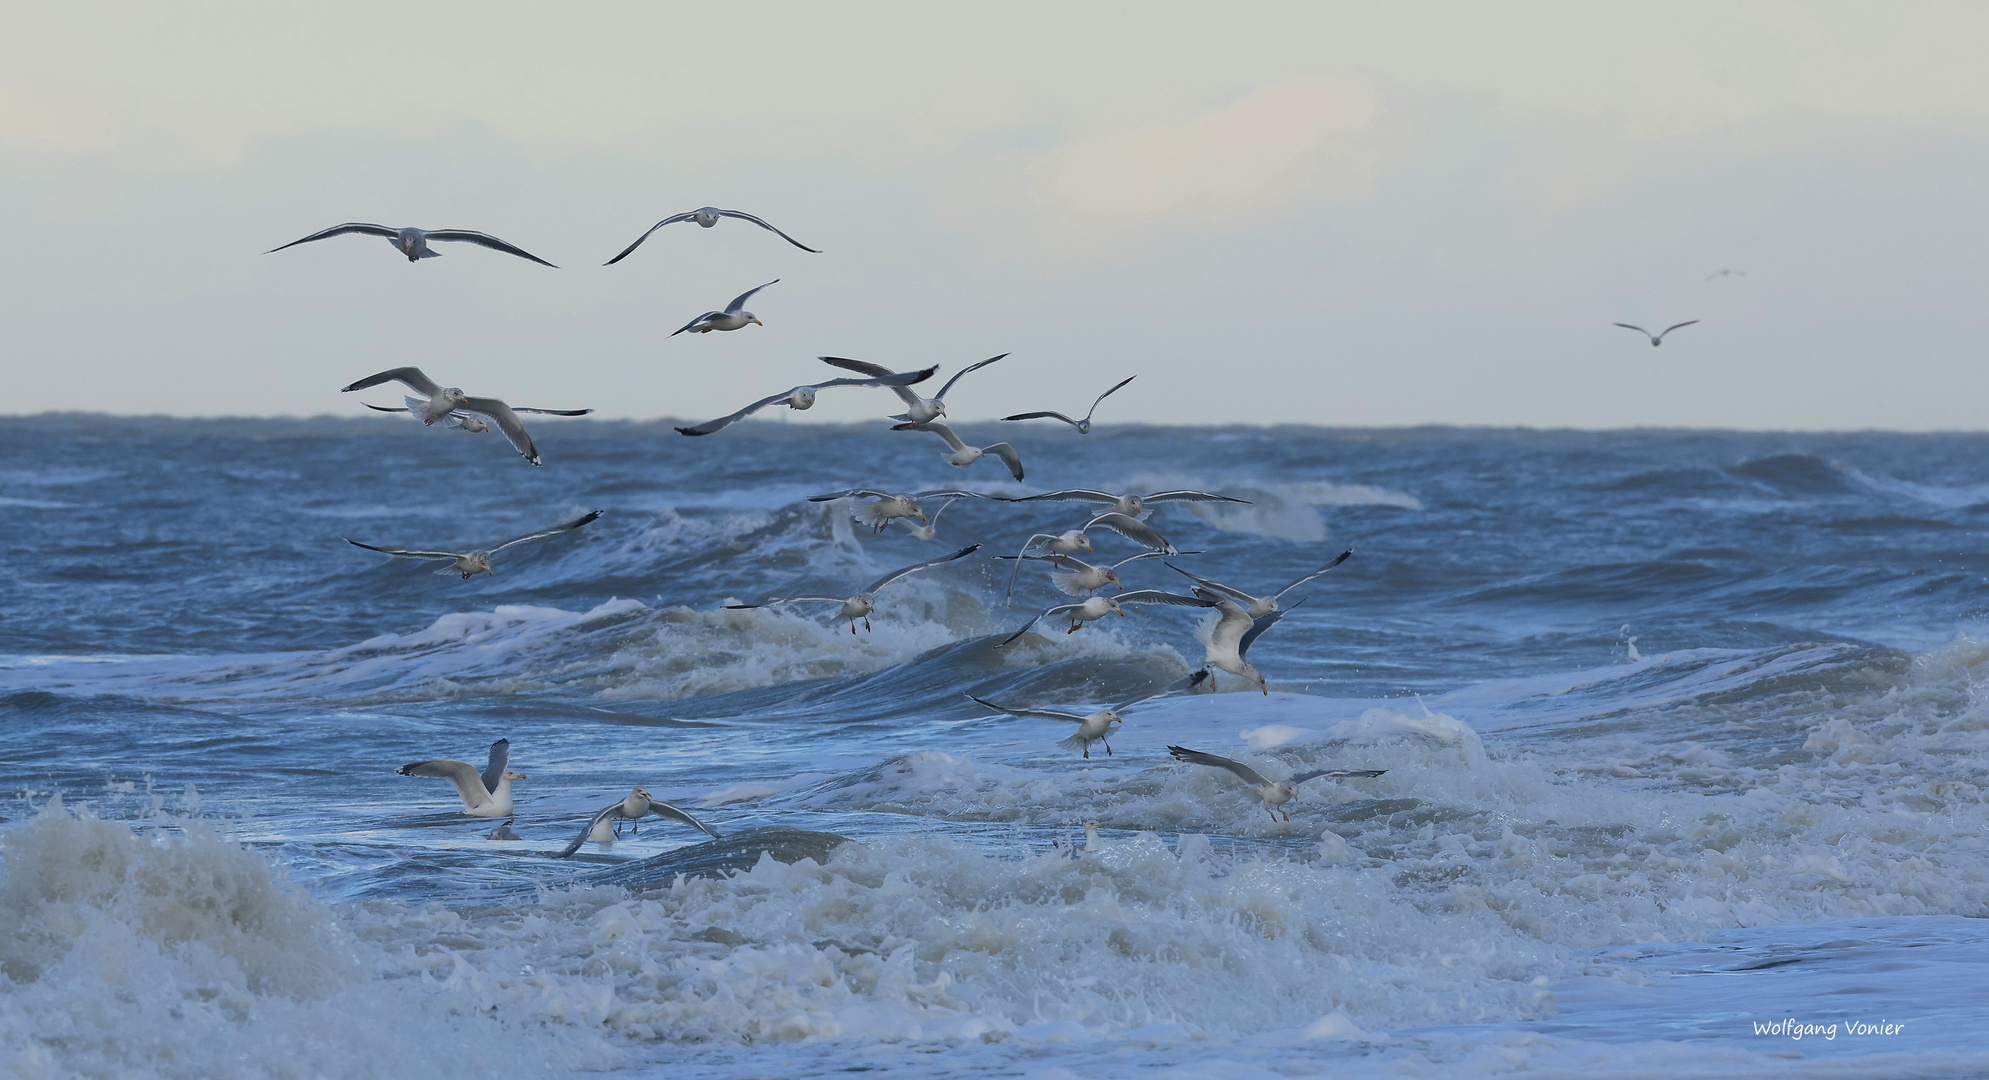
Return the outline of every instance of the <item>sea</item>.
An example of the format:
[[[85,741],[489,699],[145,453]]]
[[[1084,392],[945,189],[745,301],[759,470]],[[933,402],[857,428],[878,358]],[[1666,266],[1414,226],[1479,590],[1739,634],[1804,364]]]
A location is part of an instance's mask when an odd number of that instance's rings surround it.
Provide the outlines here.
[[[545,464],[535,469],[500,440],[389,417],[212,420],[59,415],[0,419],[0,1077],[460,1077],[1908,1077],[1989,1075],[1989,436],[1960,434],[1265,427],[962,425],[968,442],[1014,441],[1029,478],[1014,482],[994,459],[952,468],[929,436],[858,426],[751,421],[700,439],[661,423],[531,420]],[[1004,649],[1000,641],[1063,597],[1042,564],[1005,561],[1032,534],[1083,526],[1090,504],[954,500],[928,541],[807,496],[853,487],[1017,495],[1063,488],[1217,491],[1243,503],[1159,503],[1149,519],[1183,554],[1125,564],[1126,588],[1186,591],[1185,571],[1265,594],[1353,549],[1345,564],[1285,595],[1286,615],[1250,649],[1270,692],[1237,678],[1129,708],[1107,752],[1063,749],[1069,722],[1003,714],[975,702],[1085,712],[1157,690],[1203,665],[1206,610],[1141,604],[1072,632],[1052,618]],[[511,841],[464,812],[448,782],[395,772],[426,758],[482,762],[501,737],[517,772]],[[659,817],[557,860],[594,812],[638,785],[710,823],[719,841]],[[1176,762],[1171,744],[1236,758],[1274,778],[1312,769],[1386,769],[1379,778],[1310,780],[1278,817],[1228,771]],[[506,550],[476,579],[353,547],[477,548],[596,511],[587,528]],[[974,554],[887,585],[867,628],[818,603],[731,610],[771,597],[851,594],[888,571],[975,543]],[[1142,550],[1095,529],[1096,561]]]

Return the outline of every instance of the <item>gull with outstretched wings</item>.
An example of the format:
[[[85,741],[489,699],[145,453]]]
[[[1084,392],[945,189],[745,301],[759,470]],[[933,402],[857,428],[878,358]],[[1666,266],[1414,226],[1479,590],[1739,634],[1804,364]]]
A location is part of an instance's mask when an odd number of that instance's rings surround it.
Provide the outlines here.
[[[1381,775],[1387,770],[1314,770],[1295,774],[1285,781],[1271,781],[1249,766],[1235,760],[1178,746],[1168,746],[1171,756],[1182,762],[1225,769],[1239,778],[1257,794],[1275,821],[1282,814],[1285,821],[1290,821],[1288,812],[1277,809],[1296,797],[1300,785],[1317,778],[1369,778]]]
[[[640,820],[646,816],[653,815],[687,824],[714,838],[721,836],[718,832],[685,811],[671,804],[655,799],[642,787],[638,786],[626,797],[599,810],[564,849],[551,856],[555,858],[569,858],[590,838],[602,840],[597,834],[610,821],[617,823],[614,835],[619,835],[619,820],[630,820],[638,831]]]
[[[369,223],[350,222],[325,229],[266,252],[272,253],[297,245],[348,234],[374,235],[386,238],[412,263],[427,258],[439,257],[442,253],[430,249],[429,242],[465,242],[517,256],[550,267],[555,265],[497,237],[479,231],[456,229],[426,230],[410,227],[397,229]]]
[[[1042,418],[1052,418],[1070,425],[1081,435],[1088,434],[1092,426],[1092,417],[1099,403],[1134,380],[1135,376],[1123,380],[1098,396],[1091,408],[1080,421],[1055,411],[1039,411],[1023,413],[1002,417],[1002,421],[1021,421]]]
[[[896,493],[873,489],[847,489],[809,497],[809,502],[830,502],[845,499],[865,498],[872,501],[859,504],[855,509],[856,518],[880,535],[892,520],[915,517],[930,525],[919,503],[923,499],[986,498],[983,494],[967,491],[945,489],[908,493]]]
[[[445,779],[451,782],[462,800],[465,813],[471,816],[490,818],[511,817],[513,810],[512,781],[528,777],[508,769],[509,743],[507,738],[491,743],[487,765],[481,772],[468,763],[445,759],[409,763],[396,770],[399,775]]]
[[[894,392],[907,404],[907,411],[890,418],[912,424],[927,424],[946,415],[945,398],[956,383],[967,374],[1001,360],[1008,354],[1004,353],[970,365],[957,373],[942,386],[938,394],[928,399],[905,387],[894,387]],[[889,370],[878,364],[839,357],[821,356],[820,360],[833,366],[875,377],[888,376]]]
[[[1695,319],[1671,325],[1655,335],[1649,331],[1637,325],[1618,322],[1613,325],[1634,330],[1646,336],[1654,347],[1661,345],[1665,336],[1677,329],[1697,323],[1701,320]]]
[[[931,432],[942,438],[950,450],[940,458],[955,467],[966,467],[987,456],[997,457],[1018,481],[1024,479],[1024,469],[1018,453],[1010,443],[1000,442],[982,447],[968,446],[947,424],[937,421],[923,423],[906,422],[895,425],[892,430],[909,430]]]
[[[936,365],[915,372],[895,373],[880,377],[863,379],[841,378],[801,386],[761,399],[732,414],[693,426],[675,428],[680,433],[687,436],[701,436],[717,432],[765,407],[782,403],[797,412],[813,408],[819,391],[833,387],[850,386],[872,387],[913,385],[931,377],[938,370]]]
[[[771,598],[757,604],[727,604],[726,609],[737,610],[754,609],[801,602],[821,602],[842,605],[834,618],[848,618],[854,635],[856,619],[862,619],[866,630],[871,629],[869,617],[876,609],[876,593],[889,584],[912,573],[965,557],[978,549],[980,545],[974,544],[940,557],[900,568],[881,577],[856,594],[846,597],[812,596],[785,598]]]
[[[1315,579],[1332,570],[1351,557],[1354,549],[1348,548],[1326,565],[1293,581],[1275,592],[1261,597],[1253,596],[1241,590],[1188,572],[1170,563],[1165,565],[1208,589],[1225,595],[1245,606],[1246,613],[1253,619],[1268,615],[1279,610],[1279,601],[1284,595],[1300,585]]]
[[[1247,500],[1194,490],[1174,490],[1143,494],[1118,494],[1091,489],[1067,489],[1028,496],[993,496],[1001,501],[1020,502],[1055,501],[1086,501],[1110,504],[1112,512],[1135,518],[1140,517],[1155,504],[1170,502],[1225,502],[1247,504]]]
[[[491,556],[509,547],[579,529],[602,516],[603,511],[595,510],[575,520],[511,539],[486,549],[461,552],[439,550],[399,549],[380,547],[345,538],[345,542],[361,548],[397,557],[430,560],[449,560],[449,564],[438,569],[437,573],[460,572],[464,581],[479,573],[494,575]]]
[[[1113,596],[1096,595],[1076,603],[1056,605],[1046,609],[1000,642],[997,647],[1007,646],[1033,628],[1040,620],[1056,616],[1069,622],[1066,634],[1077,632],[1085,624],[1112,614],[1127,617],[1122,604],[1155,604],[1192,607],[1213,607],[1212,601],[1150,589],[1132,591]]]
[[[795,246],[811,253],[820,253],[819,249],[808,247],[768,222],[754,215],[739,211],[706,206],[696,210],[670,216],[658,222],[617,255],[603,265],[614,265],[629,255],[656,231],[670,224],[689,221],[708,229],[716,225],[721,219],[729,217],[750,222],[776,234]]]
[[[744,310],[745,303],[756,293],[780,280],[774,280],[749,290],[733,299],[723,311],[708,311],[695,318],[670,336],[674,336],[688,331],[701,334],[717,331],[726,332],[741,329],[748,324],[765,326],[754,313]]]
[[[1089,759],[1089,746],[1094,742],[1103,742],[1108,757],[1113,754],[1108,740],[1115,726],[1123,723],[1122,713],[1134,706],[1194,688],[1209,677],[1206,670],[1198,670],[1156,692],[1120,703],[1099,711],[1083,714],[1047,709],[1006,707],[970,694],[964,695],[981,705],[1015,717],[1047,719],[1078,723],[1076,733],[1059,741],[1057,745],[1066,749],[1080,749],[1084,758]]]
[[[520,411],[565,416],[584,415],[593,410],[514,409],[500,399],[468,396],[458,387],[443,387],[430,378],[418,367],[401,367],[380,372],[343,387],[341,392],[353,392],[389,382],[400,382],[424,397],[405,399],[407,411],[430,426],[457,413],[471,413],[495,423],[519,453],[535,466],[541,464],[535,444],[516,413]]]

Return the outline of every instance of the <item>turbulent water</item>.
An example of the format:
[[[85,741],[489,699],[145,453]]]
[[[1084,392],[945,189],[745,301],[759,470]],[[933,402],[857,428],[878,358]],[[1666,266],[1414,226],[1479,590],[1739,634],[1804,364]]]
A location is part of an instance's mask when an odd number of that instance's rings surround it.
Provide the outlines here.
[[[889,1075],[1958,1075],[1989,1071],[1989,814],[1989,640],[1989,439],[1967,436],[1158,428],[1005,430],[1029,464],[1029,483],[938,461],[935,440],[878,431],[760,423],[688,440],[661,424],[539,423],[540,470],[491,437],[421,429],[407,420],[202,422],[56,417],[0,421],[0,756],[0,1054],[0,1076],[794,1076],[862,1069]],[[1084,506],[954,502],[929,543],[896,526],[879,536],[805,496],[854,484],[1017,493],[1062,486],[1213,489],[1250,505],[1161,508],[1153,518],[1194,572],[1266,592],[1354,547],[1252,651],[1272,693],[1219,674],[1219,689],[1142,705],[1089,761],[1057,746],[1068,725],[995,715],[963,696],[1082,711],[1157,688],[1202,664],[1201,613],[1170,606],[995,644],[1059,595],[1032,565],[1006,605],[1007,553],[1032,532],[1082,524]],[[705,838],[661,819],[565,862],[550,858],[597,808],[639,783],[730,833],[772,825],[851,838],[812,857],[681,876],[668,854]],[[521,842],[493,841],[442,781],[395,775],[408,760],[482,757],[497,737],[510,738]],[[602,509],[586,530],[501,553],[495,575],[466,581],[345,545],[478,546]],[[1228,773],[1173,762],[1169,743],[1241,757],[1274,776],[1312,767],[1386,768],[1376,780],[1312,781],[1278,821]],[[885,571],[978,541],[980,553],[889,586],[867,632],[814,607],[725,611],[724,602],[855,590]],[[1153,558],[1123,569],[1131,589],[1188,582]],[[1100,532],[1101,556],[1138,550]]]

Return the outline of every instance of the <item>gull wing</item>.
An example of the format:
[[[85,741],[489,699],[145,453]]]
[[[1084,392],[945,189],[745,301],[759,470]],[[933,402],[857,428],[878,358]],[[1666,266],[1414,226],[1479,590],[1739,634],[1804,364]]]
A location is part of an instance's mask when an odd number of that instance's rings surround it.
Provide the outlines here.
[[[555,265],[497,237],[479,231],[455,229],[445,229],[426,232],[426,238],[431,241],[466,242],[490,249],[514,255],[556,269]]]
[[[1118,561],[1112,564],[1112,568],[1115,570],[1132,562],[1148,558],[1161,556],[1162,553],[1155,551],[1146,551]]]
[[[399,775],[408,776],[440,778],[450,781],[461,798],[466,808],[473,808],[489,800],[490,794],[483,784],[480,776],[474,767],[464,762],[452,760],[433,760],[407,764],[396,770]]]
[[[551,856],[555,858],[566,858],[574,854],[587,839],[589,835],[598,824],[616,812],[620,806],[619,800],[598,811],[563,850]]]
[[[893,425],[892,430],[896,431],[901,430],[924,431],[939,435],[954,452],[967,451],[967,446],[950,427],[939,421],[933,421],[926,423],[918,423],[906,422]]]
[[[967,498],[989,498],[985,494],[961,490],[929,490],[912,493],[912,497],[917,499],[938,498],[948,498],[952,499]]]
[[[840,357],[820,356],[819,360],[836,367],[881,379],[890,377],[892,373],[888,368],[869,362]],[[909,406],[916,406],[920,400],[919,395],[901,386],[892,385],[891,389]]]
[[[518,544],[578,529],[598,519],[605,511],[595,510],[577,519],[542,530],[508,540],[488,550],[493,553]]]
[[[928,523],[928,527],[936,527],[937,522],[944,510],[955,502],[960,500],[957,496],[946,500],[934,511]]]
[[[967,374],[1005,358],[1009,354],[1004,353],[973,364],[963,369],[957,373],[943,385],[939,393],[935,396],[935,400],[942,400],[956,383]]]
[[[1063,604],[1052,606],[1035,616],[1020,628],[998,643],[997,648],[1005,646],[1017,639],[1032,628],[1039,621],[1054,614],[1071,610],[1082,605],[1079,604]]]
[[[892,497],[893,493],[872,489],[847,489],[843,491],[808,497],[808,501],[815,502],[824,502],[847,498],[861,497],[884,498]]]
[[[674,336],[690,330],[704,320],[713,316],[722,313],[715,311],[707,311],[689,322],[678,330],[673,332],[670,336]]]
[[[1206,589],[1224,594],[1242,603],[1250,603],[1257,599],[1243,591],[1188,572],[1167,562],[1168,567],[1189,578]],[[1144,554],[1156,554],[1151,552]]]
[[[1698,323],[1701,320],[1695,319],[1671,325],[1657,335],[1661,339],[1673,330]]]
[[[465,399],[462,407],[463,411],[473,412],[493,420],[518,452],[535,466],[541,464],[535,444],[516,413],[505,403],[499,399],[471,397]]]
[[[540,408],[518,407],[512,407],[514,412],[544,415],[565,416],[579,416],[591,414],[595,410],[591,408],[572,410],[557,410]]]
[[[789,399],[798,387],[784,392],[761,399],[731,414],[693,426],[675,428],[680,434],[688,436],[699,436],[711,434],[723,429],[769,405]],[[834,380],[838,382],[853,382],[856,380]]]
[[[1237,649],[1239,660],[1243,657],[1255,641],[1275,625],[1292,610],[1296,609],[1300,604],[1295,603],[1290,606],[1253,619],[1250,626],[1242,635],[1238,643]]]
[[[1295,774],[1286,782],[1295,787],[1312,779],[1323,778],[1369,778],[1382,775],[1388,770],[1314,770]]]
[[[692,219],[695,215],[695,211],[678,214],[668,217],[658,222],[640,236],[620,253],[602,265],[613,265],[629,255],[656,231],[666,225]]]
[[[1087,422],[1091,419],[1099,403],[1138,377],[1134,376],[1121,381],[1100,395],[1095,400],[1093,405],[1084,418]]]
[[[482,783],[487,791],[495,791],[508,764],[509,756],[509,738],[503,738],[490,745],[488,762],[480,777]]]
[[[1008,599],[1012,601],[1013,590],[1018,579],[1022,561],[1026,558],[1029,548],[1040,540],[1055,539],[1053,534],[1036,533],[1027,539],[1015,558],[1015,566],[1012,572],[1007,594]],[[1014,636],[1019,636],[1020,632],[1008,639],[1012,641]],[[1005,555],[1000,558],[1007,558]]]
[[[724,607],[729,610],[738,610],[764,608],[798,602],[821,602],[834,603],[839,605],[847,603],[847,598],[839,597],[815,596],[805,596],[790,598],[770,598],[758,604],[729,604]]]
[[[1018,497],[1010,496],[993,496],[1002,501],[1017,502],[1040,501],[1087,501],[1117,503],[1118,495],[1090,489],[1065,489],[1058,491]]]
[[[720,209],[719,213],[723,216],[731,217],[751,222],[777,234],[795,246],[811,253],[821,253],[820,249],[811,248],[803,244],[763,219],[741,211]]]
[[[1038,411],[1006,416],[999,419],[1003,421],[1020,421],[1041,418],[1053,418],[1075,427],[1080,426],[1077,421],[1059,412],[1053,411]]]
[[[1219,621],[1208,631],[1206,646],[1212,656],[1233,649],[1240,660],[1243,649],[1239,642],[1254,628],[1254,623],[1241,605],[1226,596],[1197,587],[1195,592],[1198,597],[1207,601],[1219,611]],[[1283,611],[1274,613],[1282,618]]]
[[[973,544],[946,555],[898,569],[877,579],[862,591],[866,594],[874,594],[883,587],[900,578],[920,570],[962,558],[978,550],[980,544]]]
[[[265,252],[272,253],[297,245],[332,237],[353,233],[381,236],[397,240],[400,230],[369,223],[349,222],[320,231]]]
[[[1103,527],[1118,533],[1128,539],[1166,555],[1178,554],[1179,550],[1153,528],[1140,520],[1115,512],[1108,512],[1093,519],[1083,528]]]
[[[347,538],[340,538],[355,546],[394,556],[425,559],[456,559],[462,557],[463,553],[406,549],[390,549],[367,544]]]
[[[1648,337],[1652,336],[1650,332],[1639,326],[1620,322],[1615,322],[1613,325],[1638,331]]]
[[[781,280],[775,279],[769,282],[744,292],[730,302],[724,310],[726,314],[736,313],[742,310],[746,302],[759,291]]]
[[[1146,589],[1126,592],[1112,598],[1121,605],[1129,603],[1153,603],[1174,606],[1201,607],[1217,606],[1202,598],[1169,593],[1161,590]]]
[[[342,388],[341,392],[351,392],[368,388],[388,382],[397,381],[430,398],[434,398],[442,393],[443,388],[428,377],[417,367],[401,367],[380,372],[362,379]]]
[[[1191,502],[1227,502],[1243,504],[1249,504],[1247,500],[1240,499],[1207,492],[1188,490],[1171,490],[1141,496],[1142,502],[1150,504],[1154,503],[1180,501]]]
[[[876,386],[899,387],[913,385],[927,380],[937,372],[939,366],[935,364],[916,371],[896,373],[862,379],[840,378],[807,384],[818,390],[839,386]]]
[[[1273,599],[1280,598],[1289,591],[1332,570],[1352,556],[1354,549],[1350,547],[1344,551],[1324,567],[1295,580],[1272,595]]]
[[[714,838],[718,838],[721,834],[687,812],[673,805],[651,798],[648,814],[675,820],[689,825]]]
[[[370,403],[362,403],[368,408],[377,411],[396,414],[405,414],[411,411],[406,407],[387,407],[374,405]]]
[[[1018,453],[1008,442],[999,442],[982,448],[983,454],[992,454],[1002,461],[1017,481],[1024,480],[1024,469]]]
[[[1017,709],[1002,706],[968,693],[963,695],[983,706],[1000,712],[1019,717],[1050,719],[1082,723],[1088,718],[1083,715],[1055,710],[1028,708]]]
[[[1252,768],[1240,762],[1220,756],[1176,746],[1169,746],[1168,750],[1175,759],[1187,763],[1217,767],[1228,770],[1254,788],[1267,786],[1270,782]]]
[[[1117,713],[1143,703],[1197,688],[1210,678],[1210,673],[1203,667],[1169,684],[1157,692],[1123,702],[1112,706],[1112,711]]]

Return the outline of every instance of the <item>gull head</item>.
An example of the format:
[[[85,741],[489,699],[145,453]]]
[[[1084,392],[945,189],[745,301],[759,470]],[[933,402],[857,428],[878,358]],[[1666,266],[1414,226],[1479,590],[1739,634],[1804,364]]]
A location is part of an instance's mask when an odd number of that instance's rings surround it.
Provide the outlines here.
[[[740,312],[743,319],[742,326],[748,323],[764,326],[764,323],[751,312]]]
[[[527,774],[508,770],[502,774],[501,779],[507,781],[528,779]]]
[[[796,410],[808,410],[816,403],[816,388],[805,386],[796,389],[790,397],[789,407]]]
[[[460,405],[466,402],[468,396],[458,387],[446,387],[442,393],[444,399],[456,405]]]
[[[1122,590],[1124,586],[1114,568],[1106,568],[1104,572],[1104,577],[1106,582]]]
[[[1116,600],[1107,597],[1103,598],[1105,610],[1117,614],[1122,617],[1126,617],[1126,613],[1121,607]]]
[[[694,212],[693,219],[700,226],[706,228],[714,227],[721,217],[720,211],[714,207],[706,206]]]
[[[1127,496],[1127,500],[1129,507],[1129,516],[1138,517],[1144,514],[1146,509],[1143,502],[1142,498],[1136,495]]]

